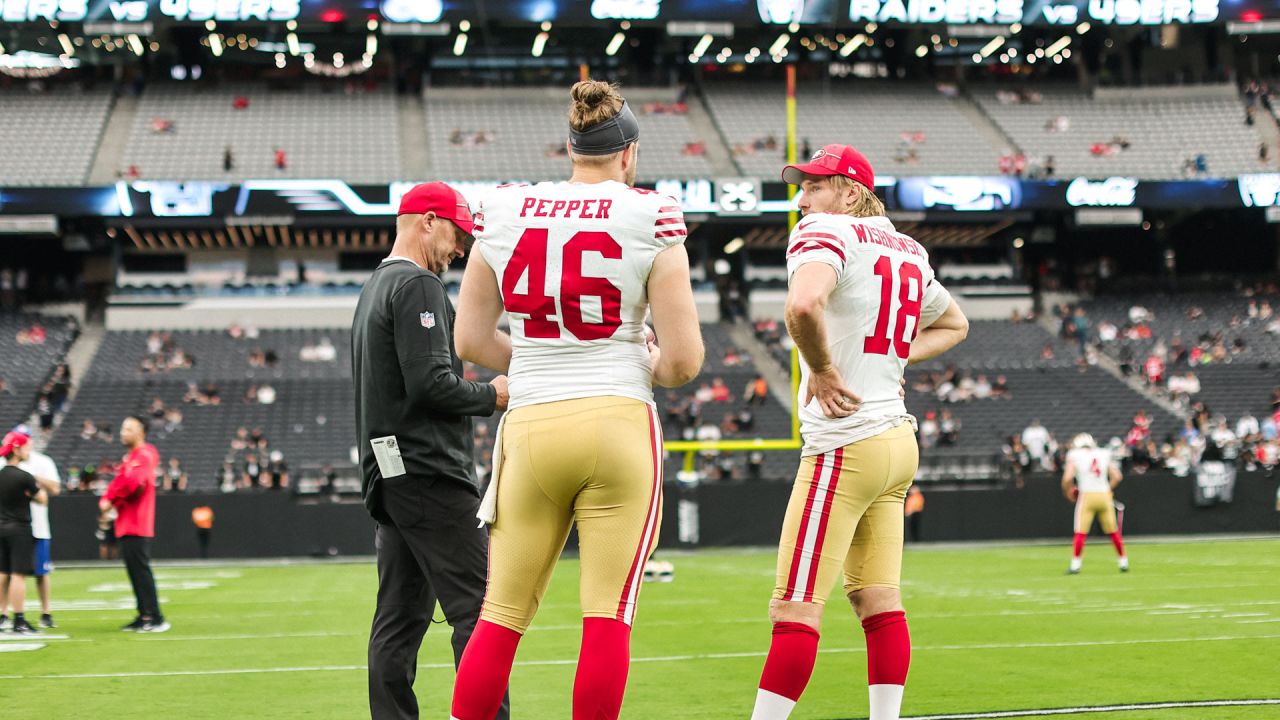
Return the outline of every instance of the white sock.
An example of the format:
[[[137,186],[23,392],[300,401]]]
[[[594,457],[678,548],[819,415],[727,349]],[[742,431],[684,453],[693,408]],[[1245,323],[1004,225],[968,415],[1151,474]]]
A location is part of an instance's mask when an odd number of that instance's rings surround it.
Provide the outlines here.
[[[750,720],[787,720],[797,703],[793,700],[763,689],[758,689],[755,707]]]
[[[869,720],[899,720],[904,689],[903,685],[881,684],[869,685],[870,715]]]
[[[1082,559],[1078,557],[1073,557],[1070,562],[1070,570],[1077,570],[1081,569],[1082,565]]]
[[[1118,560],[1118,565],[1123,568],[1127,568],[1129,564],[1128,561],[1127,556],[1120,556]]]

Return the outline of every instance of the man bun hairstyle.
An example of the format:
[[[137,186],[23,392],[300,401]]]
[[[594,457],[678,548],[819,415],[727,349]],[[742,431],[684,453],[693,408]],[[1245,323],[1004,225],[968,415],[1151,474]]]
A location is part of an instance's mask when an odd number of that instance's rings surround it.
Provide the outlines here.
[[[624,100],[614,85],[603,81],[590,80],[576,82],[571,89],[571,101],[569,109],[569,121],[571,129],[581,132],[613,117],[621,110]]]

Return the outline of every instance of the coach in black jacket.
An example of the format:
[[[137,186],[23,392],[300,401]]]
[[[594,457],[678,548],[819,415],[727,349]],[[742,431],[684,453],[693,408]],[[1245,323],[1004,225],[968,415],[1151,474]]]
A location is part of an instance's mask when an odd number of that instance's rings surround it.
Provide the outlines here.
[[[505,409],[508,397],[505,375],[487,384],[463,380],[461,362],[454,352],[452,332],[454,310],[440,278],[452,260],[462,257],[470,244],[474,223],[465,199],[446,184],[437,182],[416,186],[402,198],[397,220],[397,234],[391,252],[364,285],[355,313],[352,332],[353,371],[364,502],[375,521],[379,590],[368,650],[370,709],[374,720],[418,718],[418,703],[413,691],[418,651],[438,600],[453,631],[455,662],[459,661],[479,615],[487,578],[487,534],[476,521],[480,493],[473,459],[472,416],[488,416]],[[509,718],[505,699],[498,718]],[[494,341],[510,342],[504,335]]]

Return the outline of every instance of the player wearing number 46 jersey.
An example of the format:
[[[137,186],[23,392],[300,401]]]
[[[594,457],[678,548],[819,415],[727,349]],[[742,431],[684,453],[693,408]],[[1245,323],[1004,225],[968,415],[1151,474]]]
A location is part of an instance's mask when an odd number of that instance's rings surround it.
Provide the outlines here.
[[[1117,507],[1112,492],[1122,479],[1121,471],[1114,465],[1111,451],[1097,446],[1091,435],[1082,432],[1073,439],[1072,448],[1067,453],[1062,484],[1064,495],[1075,504],[1073,552],[1067,574],[1077,574],[1082,566],[1082,554],[1086,540],[1096,516],[1104,532],[1108,534],[1117,552],[1120,572],[1127,572],[1129,567],[1117,514]]]
[[[939,355],[965,339],[968,321],[935,277],[922,246],[895,230],[875,194],[871,163],[850,146],[827,145],[806,164],[786,167],[782,179],[802,187],[799,207],[804,216],[792,231],[787,250],[789,283],[786,324],[802,356],[801,431],[804,441],[800,467],[784,521],[770,612],[774,634],[758,690],[753,720],[787,719],[802,694],[814,666],[824,604],[838,575],[866,634],[871,720],[897,720],[910,656],[910,639],[898,589],[903,541],[903,501],[919,463],[912,418],[899,391],[905,365]]]
[[[457,720],[492,720],[508,681],[516,648],[537,609],[572,524],[576,524],[580,541],[583,638],[573,697],[574,720],[610,720],[619,716],[629,665],[629,640],[645,562],[656,545],[661,513],[662,429],[652,401],[652,385],[674,387],[690,381],[701,367],[703,348],[690,284],[683,215],[672,198],[634,188],[639,130],[635,117],[614,88],[602,82],[583,81],[571,90],[569,154],[574,168],[571,181],[499,188],[484,198],[476,218],[476,244],[461,289],[455,341],[461,357],[510,374],[511,403],[496,436],[493,475],[480,515],[491,525],[490,576],[481,618],[466,650],[455,683],[452,716]],[[510,315],[510,351],[492,340],[502,311]],[[647,308],[652,310],[655,338],[643,324]]]

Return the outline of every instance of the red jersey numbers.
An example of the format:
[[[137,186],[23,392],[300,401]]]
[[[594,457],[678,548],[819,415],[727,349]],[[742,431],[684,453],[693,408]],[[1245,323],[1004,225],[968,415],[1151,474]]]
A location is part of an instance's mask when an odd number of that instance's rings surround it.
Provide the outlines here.
[[[549,232],[546,228],[530,228],[523,233],[503,274],[502,293],[506,310],[510,313],[527,316],[524,322],[524,333],[527,338],[542,339],[561,337],[561,323],[573,336],[582,341],[592,341],[608,338],[620,327],[621,290],[605,278],[583,276],[583,254],[594,251],[606,259],[621,260],[622,248],[608,233],[595,231],[578,232],[564,245],[560,259],[561,279],[558,298],[546,294]],[[589,322],[583,317],[583,298],[599,297],[601,322]],[[517,291],[521,278],[527,276],[527,290],[524,294]],[[559,314],[560,323],[551,318]]]
[[[910,262],[903,262],[894,273],[892,260],[887,256],[881,256],[872,268],[881,281],[879,309],[873,334],[864,339],[864,352],[869,354],[888,355],[891,344],[896,357],[905,360],[909,358],[911,343],[918,333],[923,295],[923,277],[919,266]],[[897,293],[898,309],[891,329],[890,323],[894,294],[895,276],[897,280],[898,289]],[[908,320],[910,320],[909,337],[905,336],[908,331]]]

